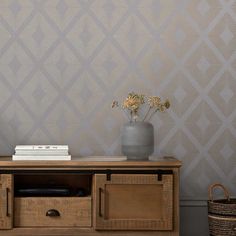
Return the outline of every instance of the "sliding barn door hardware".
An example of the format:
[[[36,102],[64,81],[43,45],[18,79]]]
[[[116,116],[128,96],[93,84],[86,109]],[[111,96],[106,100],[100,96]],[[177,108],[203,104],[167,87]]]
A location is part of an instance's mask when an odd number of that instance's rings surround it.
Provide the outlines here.
[[[0,169],[0,174],[50,174],[48,173],[56,174],[60,173],[73,174],[104,174],[108,175],[106,177],[109,182],[111,179],[111,175],[114,174],[156,174],[159,181],[161,181],[162,177],[162,175],[169,175],[173,174],[173,170],[169,169],[159,169],[145,170],[141,169],[137,170],[131,169],[123,169],[119,170],[115,169],[116,170],[108,169],[88,170],[79,170],[81,169],[73,170],[58,169],[50,170],[44,170],[46,169],[36,170],[28,169],[24,170],[20,169],[8,170]]]
[[[108,169],[106,171],[106,180],[109,181],[111,180],[111,171],[112,170]]]
[[[111,175],[114,174],[157,174],[157,179],[158,181],[162,181],[162,175],[169,175],[173,174],[173,171],[171,170],[165,170],[161,169],[155,170],[115,170],[107,169],[106,172],[106,180],[109,181],[111,180]]]

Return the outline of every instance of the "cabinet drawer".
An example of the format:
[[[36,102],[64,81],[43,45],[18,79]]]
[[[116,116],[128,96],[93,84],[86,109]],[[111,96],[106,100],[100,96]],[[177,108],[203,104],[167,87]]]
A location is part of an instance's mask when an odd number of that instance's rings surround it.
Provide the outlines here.
[[[76,197],[20,197],[16,197],[14,201],[14,226],[17,227],[67,227],[71,226],[76,227],[91,227],[91,197],[82,197],[84,198]]]

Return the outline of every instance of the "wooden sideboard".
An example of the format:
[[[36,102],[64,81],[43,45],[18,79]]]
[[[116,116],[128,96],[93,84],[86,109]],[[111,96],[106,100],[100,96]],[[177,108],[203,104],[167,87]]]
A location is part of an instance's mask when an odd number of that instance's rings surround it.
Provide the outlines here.
[[[86,157],[74,158],[70,161],[12,161],[10,157],[0,157],[0,236],[32,235],[95,236],[95,235],[138,236],[179,236],[179,170],[181,162],[171,157],[156,158],[152,156],[149,161],[127,161],[125,157]],[[66,196],[40,196],[31,194],[30,196],[19,195],[19,188],[46,186],[69,186],[70,194]],[[84,195],[78,195],[78,189],[84,189]]]

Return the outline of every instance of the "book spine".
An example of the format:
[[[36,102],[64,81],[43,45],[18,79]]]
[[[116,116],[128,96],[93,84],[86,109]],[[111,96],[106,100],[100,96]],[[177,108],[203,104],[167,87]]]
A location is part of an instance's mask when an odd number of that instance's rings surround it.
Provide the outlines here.
[[[56,155],[65,156],[70,154],[66,151],[61,152],[57,151],[58,152],[50,151],[52,152],[47,151],[49,152],[43,151],[23,151],[17,150],[15,153],[15,155],[28,155],[26,156],[33,155],[39,156],[41,155],[54,156]]]
[[[68,146],[66,145],[17,145],[15,148],[15,150],[69,150]]]
[[[36,150],[68,150],[68,146],[64,145],[43,145],[37,146],[35,145],[33,149]]]
[[[62,160],[71,160],[71,156],[70,155],[64,156],[25,156],[13,155],[12,158],[12,160],[24,160],[24,161],[28,160],[26,161],[31,160],[39,160],[37,161],[43,160],[47,161],[51,160],[53,161],[60,160],[64,161]]]
[[[33,150],[33,145],[17,145],[15,148],[15,150]]]

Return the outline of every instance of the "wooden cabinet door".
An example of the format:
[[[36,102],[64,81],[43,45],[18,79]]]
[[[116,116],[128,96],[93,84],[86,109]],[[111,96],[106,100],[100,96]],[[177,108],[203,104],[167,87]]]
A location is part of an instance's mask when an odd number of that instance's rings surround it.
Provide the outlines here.
[[[11,229],[13,226],[13,196],[14,198],[13,189],[13,175],[9,174],[0,174],[0,229]]]
[[[94,194],[95,198],[94,215],[95,229],[100,230],[173,230],[173,174],[163,175],[162,176],[161,180],[158,180],[157,175],[153,174],[112,174],[109,181],[105,174],[96,174],[95,179]]]

